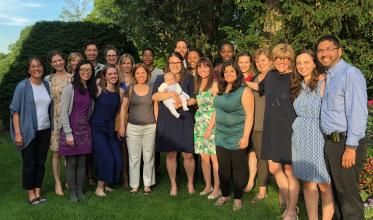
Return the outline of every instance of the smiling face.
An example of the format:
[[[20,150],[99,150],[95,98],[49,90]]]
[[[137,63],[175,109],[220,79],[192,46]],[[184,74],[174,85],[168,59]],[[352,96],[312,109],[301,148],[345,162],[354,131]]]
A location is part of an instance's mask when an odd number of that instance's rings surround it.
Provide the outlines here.
[[[318,60],[325,68],[329,69],[338,63],[341,58],[342,54],[342,49],[337,47],[332,41],[326,40],[319,43],[317,49],[317,56]]]
[[[121,67],[124,73],[130,73],[132,71],[133,65],[131,59],[127,58],[123,58],[125,59],[122,62]]]
[[[148,66],[151,66],[152,65],[154,60],[154,56],[151,50],[145,50],[143,53],[143,63]]]
[[[186,42],[182,41],[178,41],[176,44],[176,46],[174,50],[176,52],[180,53],[180,55],[184,58],[187,52],[188,52],[188,48]]]
[[[39,60],[33,59],[30,63],[28,70],[29,75],[30,73],[30,78],[39,79],[41,79],[43,75],[44,71],[43,66]]]
[[[175,56],[171,56],[168,61],[169,67],[170,72],[171,72],[175,74],[179,74],[181,72],[182,68],[182,62],[179,58]]]
[[[200,63],[202,64],[198,66],[197,69],[197,74],[203,79],[204,79],[208,78],[211,70],[209,66],[207,64],[203,63]]]
[[[59,71],[63,71],[65,67],[65,62],[63,58],[64,57],[62,57],[58,54],[57,54],[53,56],[51,60],[51,63],[50,63],[53,69],[54,69],[58,72]]]
[[[224,44],[221,48],[221,50],[219,52],[220,56],[222,57],[223,61],[228,61],[232,59],[233,57],[233,51],[234,53],[232,46],[228,44]]]
[[[263,54],[261,54],[257,56],[255,60],[255,64],[260,73],[267,73],[270,69],[271,71],[272,65],[273,65],[271,60],[270,59],[270,58]]]
[[[187,60],[187,61],[192,69],[193,70],[195,70],[197,65],[197,63],[200,57],[198,53],[195,51],[191,51],[188,53]]]
[[[232,66],[227,66],[224,70],[224,80],[229,84],[233,84],[237,78],[238,76],[236,71],[234,67]]]
[[[70,66],[72,69],[74,73],[75,70],[77,65],[80,61],[80,57],[78,56],[73,56],[70,61]]]
[[[306,53],[302,53],[296,57],[296,67],[299,74],[304,78],[310,78],[313,72],[316,67],[316,65],[313,60],[313,59],[310,54]]]
[[[138,84],[146,84],[147,82],[148,76],[147,71],[142,67],[140,67],[136,69],[135,75],[135,79]]]
[[[93,72],[91,65],[89,64],[84,64],[80,66],[79,70],[79,74],[81,82],[85,83],[86,82],[90,79],[92,75],[92,70]]]
[[[241,71],[245,74],[249,73],[251,64],[250,57],[248,56],[240,56],[237,61],[238,66],[239,66]]]
[[[107,51],[105,58],[108,64],[113,64],[114,66],[117,62],[118,56],[115,50],[111,49]]]
[[[164,80],[167,85],[172,85],[176,83],[175,75],[173,73],[169,72],[167,73],[165,73],[164,76]]]
[[[285,74],[290,72],[292,71],[291,64],[291,59],[288,57],[276,57],[274,61],[274,65],[276,70],[281,74]]]
[[[105,79],[108,84],[111,83],[109,84],[115,85],[118,81],[118,73],[116,68],[108,68],[106,72]]]
[[[84,52],[85,52],[86,57],[88,61],[92,61],[95,62],[97,60],[98,52],[97,46],[94,44],[89,44],[91,45],[87,45],[87,46]]]

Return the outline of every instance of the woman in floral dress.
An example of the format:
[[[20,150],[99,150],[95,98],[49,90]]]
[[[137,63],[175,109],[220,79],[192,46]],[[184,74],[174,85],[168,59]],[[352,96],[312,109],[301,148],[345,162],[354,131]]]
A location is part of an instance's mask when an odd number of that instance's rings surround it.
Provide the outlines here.
[[[212,66],[211,61],[205,57],[199,59],[197,64],[195,86],[195,90],[198,107],[195,117],[194,137],[195,147],[195,153],[201,155],[202,169],[205,182],[205,188],[199,194],[203,196],[209,194],[207,199],[216,199],[220,194],[220,187],[218,171],[218,164],[217,160],[214,140],[215,138],[213,127],[215,123],[210,123],[210,120],[213,120],[214,114],[213,99],[217,92],[217,87],[215,83],[213,83]],[[214,181],[214,186],[212,189],[211,178],[211,169],[210,160],[212,161]]]

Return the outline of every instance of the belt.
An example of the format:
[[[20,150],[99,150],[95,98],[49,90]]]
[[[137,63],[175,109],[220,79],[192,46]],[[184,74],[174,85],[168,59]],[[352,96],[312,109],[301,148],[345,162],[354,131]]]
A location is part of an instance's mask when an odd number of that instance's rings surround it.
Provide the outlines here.
[[[327,135],[325,135],[325,139],[328,140],[332,140],[334,142],[339,142],[340,140],[341,139],[346,137],[346,132],[332,132],[331,134]]]

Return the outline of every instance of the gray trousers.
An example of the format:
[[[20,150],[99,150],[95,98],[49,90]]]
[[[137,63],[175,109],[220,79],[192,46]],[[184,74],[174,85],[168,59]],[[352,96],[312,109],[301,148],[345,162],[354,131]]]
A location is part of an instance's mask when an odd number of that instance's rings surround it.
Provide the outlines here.
[[[150,186],[155,184],[155,169],[154,165],[155,147],[155,138],[156,126],[155,124],[145,125],[136,125],[128,123],[126,134],[126,138],[127,142],[129,158],[129,170],[130,188],[138,188],[140,184],[140,172],[141,156],[142,154],[144,164],[143,165],[143,178],[144,186]]]

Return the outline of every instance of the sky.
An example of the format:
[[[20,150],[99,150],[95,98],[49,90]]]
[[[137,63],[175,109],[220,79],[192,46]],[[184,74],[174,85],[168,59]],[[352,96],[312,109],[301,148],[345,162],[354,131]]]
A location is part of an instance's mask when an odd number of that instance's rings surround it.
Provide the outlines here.
[[[33,24],[38,21],[48,21],[59,20],[59,17],[64,6],[67,7],[65,0],[0,0],[0,52],[4,53],[8,53],[8,47],[10,43],[15,43],[19,36],[22,29],[27,26]]]

